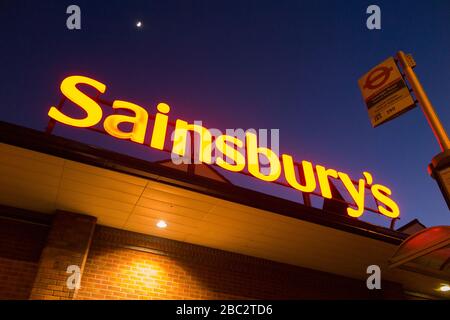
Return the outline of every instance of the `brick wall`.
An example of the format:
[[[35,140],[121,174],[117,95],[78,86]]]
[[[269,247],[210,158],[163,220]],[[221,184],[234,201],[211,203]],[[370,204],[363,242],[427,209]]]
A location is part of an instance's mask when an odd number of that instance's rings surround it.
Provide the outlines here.
[[[330,274],[213,249],[155,237],[148,236],[105,227],[97,226],[86,264],[82,283],[76,299],[220,299],[247,298],[254,299],[369,298],[380,298],[380,292],[368,291],[364,281],[359,281]],[[401,286],[384,282],[383,284],[392,298],[401,298]]]
[[[0,299],[208,299],[288,299],[377,298],[402,298],[402,287],[396,284],[383,282],[383,291],[365,289],[365,282],[289,265],[223,251],[97,225],[94,218],[82,215],[60,212],[54,216],[51,228],[34,224],[0,219]],[[72,264],[80,266],[82,273],[80,290],[67,289],[66,280],[71,275],[66,273],[67,266]]]
[[[47,236],[48,230],[48,226],[4,218],[0,217],[0,299],[28,299],[37,270],[39,258]]]
[[[67,272],[69,266],[78,266],[82,274],[91,242],[92,237],[96,222],[96,218],[91,216],[58,211],[53,219],[51,228],[44,248],[40,256],[39,263],[30,296],[30,299],[60,300],[76,298],[77,290],[68,287],[67,282],[68,278],[74,274]]]

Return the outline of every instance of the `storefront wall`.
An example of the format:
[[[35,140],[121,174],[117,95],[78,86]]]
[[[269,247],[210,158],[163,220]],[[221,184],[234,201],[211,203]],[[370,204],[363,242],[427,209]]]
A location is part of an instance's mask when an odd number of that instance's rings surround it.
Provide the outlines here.
[[[38,268],[39,259],[47,237],[49,227],[39,224],[8,219],[4,219],[0,217],[0,299],[28,299],[30,295],[32,287]]]
[[[97,225],[94,217],[62,212],[56,214],[48,227],[9,219],[1,219],[2,235],[0,258],[1,281],[0,298],[7,299],[212,299],[340,299],[404,298],[401,285],[383,281],[383,289],[371,291],[366,288],[365,280],[357,280],[294,266],[190,244]],[[81,289],[68,289],[66,280],[72,275],[66,272],[68,265],[75,265],[81,268]]]

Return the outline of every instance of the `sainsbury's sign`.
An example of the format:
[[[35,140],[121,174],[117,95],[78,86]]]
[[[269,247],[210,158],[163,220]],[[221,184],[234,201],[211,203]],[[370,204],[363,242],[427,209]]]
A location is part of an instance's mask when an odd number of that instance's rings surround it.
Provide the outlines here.
[[[177,118],[173,132],[171,152],[182,157],[186,154],[188,133],[194,133],[199,135],[199,161],[208,164],[214,164],[228,171],[235,172],[240,172],[247,169],[250,174],[256,178],[264,181],[273,182],[284,178],[291,187],[304,193],[311,193],[320,188],[320,195],[331,200],[332,196],[329,178],[340,180],[355,204],[347,207],[347,214],[352,217],[359,217],[364,213],[366,194],[368,189],[376,200],[379,213],[391,218],[398,218],[400,211],[395,201],[390,197],[392,193],[390,189],[382,184],[373,184],[373,176],[368,172],[363,172],[363,176],[355,184],[348,174],[319,165],[314,165],[308,161],[304,160],[296,166],[292,156],[288,154],[282,154],[281,157],[269,148],[259,146],[256,134],[249,131],[245,132],[245,139],[240,139],[234,136],[223,134],[213,138],[211,132],[206,128],[197,124],[192,124]],[[98,125],[103,119],[103,127],[106,132],[115,138],[129,140],[143,145],[148,131],[151,126],[151,137],[148,146],[154,149],[163,150],[167,139],[170,107],[164,103],[158,103],[153,125],[149,125],[149,115],[146,109],[133,103],[121,100],[115,100],[112,104],[112,108],[116,111],[125,111],[132,112],[133,116],[114,113],[105,117],[101,106],[93,99],[76,86],[81,85],[87,85],[101,93],[106,92],[106,85],[94,79],[82,76],[69,76],[62,81],[60,88],[64,96],[86,112],[86,116],[82,118],[75,118],[64,113],[53,105],[48,112],[49,117],[63,124],[81,128],[88,128]],[[260,162],[260,157],[265,157],[268,169],[263,171]],[[118,127],[125,123],[132,126],[130,130],[124,131]],[[213,146],[223,157],[212,157]],[[296,170],[301,171],[304,178],[302,184],[296,174]]]

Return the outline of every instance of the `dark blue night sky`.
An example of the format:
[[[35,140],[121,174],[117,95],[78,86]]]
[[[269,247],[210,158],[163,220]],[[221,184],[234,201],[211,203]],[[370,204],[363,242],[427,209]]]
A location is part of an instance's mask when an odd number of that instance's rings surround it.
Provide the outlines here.
[[[145,107],[153,115],[157,102],[167,102],[172,108],[171,119],[202,120],[206,126],[214,128],[280,128],[281,152],[292,154],[297,161],[307,160],[349,173],[355,179],[359,179],[364,170],[373,173],[375,182],[389,186],[401,210],[401,225],[415,218],[427,225],[449,224],[449,211],[435,182],[428,174],[426,168],[432,157],[441,151],[420,109],[416,108],[395,120],[373,130],[357,85],[358,78],[375,65],[401,50],[412,53],[417,63],[416,71],[445,127],[450,130],[450,1],[234,1],[16,1],[0,0],[0,20],[1,120],[43,130],[48,120],[47,110],[60,99],[59,84],[65,76],[76,74],[88,76],[107,84],[106,98],[131,101]],[[89,132],[60,127],[54,133],[125,153],[142,152],[134,145],[106,137],[98,137]],[[80,5],[82,15],[82,30],[71,31],[66,28],[66,7],[71,4]],[[369,31],[366,27],[366,9],[371,3],[381,6],[382,30]],[[143,29],[137,29],[135,24],[140,19],[144,25]]]

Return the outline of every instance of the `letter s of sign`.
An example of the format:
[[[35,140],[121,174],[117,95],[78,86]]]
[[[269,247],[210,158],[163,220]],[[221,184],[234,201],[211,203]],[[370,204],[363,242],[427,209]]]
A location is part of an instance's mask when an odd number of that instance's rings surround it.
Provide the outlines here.
[[[368,265],[366,272],[371,275],[367,278],[366,284],[368,289],[370,290],[377,289],[381,289],[381,270],[379,266],[377,265],[370,265],[369,267]]]
[[[69,290],[79,289],[80,288],[81,278],[81,271],[79,266],[75,265],[69,265],[67,268],[66,273],[72,273],[67,279],[66,284]]]
[[[388,187],[382,185],[376,184],[371,187],[372,194],[377,201],[385,206],[379,205],[378,206],[379,211],[384,215],[391,218],[397,218],[400,214],[400,210],[397,204],[389,197],[392,193]]]
[[[67,18],[66,22],[66,25],[69,30],[80,30],[81,28],[81,10],[79,6],[75,5],[71,5],[67,7],[66,12],[68,14],[72,14]]]
[[[54,106],[51,107],[48,113],[49,117],[54,119],[61,123],[77,127],[88,127],[93,126],[100,122],[102,115],[102,110],[99,104],[78,89],[75,85],[82,84],[86,84],[91,86],[98,90],[99,92],[104,93],[107,87],[102,83],[90,78],[82,76],[69,76],[62,81],[60,88],[62,93],[70,100],[82,108],[88,115],[82,119],[75,119],[64,114]]]
[[[375,5],[370,5],[369,7],[368,5],[366,12],[368,14],[372,14],[367,18],[366,23],[366,25],[369,30],[373,30],[375,29],[380,30],[381,28],[381,10],[379,6]]]

